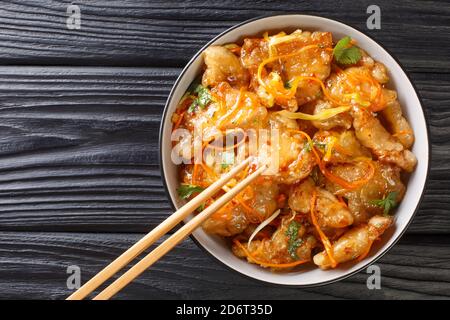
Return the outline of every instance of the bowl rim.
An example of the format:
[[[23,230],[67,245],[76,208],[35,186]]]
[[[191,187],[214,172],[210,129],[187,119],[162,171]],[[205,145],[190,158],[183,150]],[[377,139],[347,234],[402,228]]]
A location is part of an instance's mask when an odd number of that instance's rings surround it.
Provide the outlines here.
[[[426,131],[425,131],[428,150],[428,156],[424,184],[416,206],[408,221],[403,229],[387,248],[378,253],[359,268],[351,272],[347,272],[340,276],[329,280],[308,284],[294,284],[278,283],[254,277],[241,272],[225,263],[211,253],[191,234],[189,237],[197,246],[217,263],[223,266],[244,278],[249,279],[255,282],[275,287],[300,288],[310,288],[328,285],[348,278],[362,271],[375,263],[394,247],[403,236],[411,224],[419,209],[424,197],[428,182],[430,171],[430,165],[432,158],[432,147],[430,139],[430,131],[427,113],[423,106],[423,102],[415,84],[411,81],[411,77],[397,58],[383,45],[380,42],[354,26],[339,20],[315,15],[296,13],[284,13],[280,14],[275,14],[261,15],[238,23],[228,28],[214,37],[198,50],[183,68],[173,85],[170,91],[164,107],[160,125],[158,143],[159,157],[158,157],[162,183],[171,207],[173,210],[177,210],[174,202],[170,195],[162,160],[162,139],[165,123],[168,118],[168,110],[172,100],[175,91],[187,71],[197,58],[214,42],[233,30],[240,27],[258,20],[276,17],[291,16],[319,18],[342,24],[364,35],[381,47],[398,65],[412,86],[420,105],[425,124]],[[185,221],[181,221],[179,225],[184,225]]]

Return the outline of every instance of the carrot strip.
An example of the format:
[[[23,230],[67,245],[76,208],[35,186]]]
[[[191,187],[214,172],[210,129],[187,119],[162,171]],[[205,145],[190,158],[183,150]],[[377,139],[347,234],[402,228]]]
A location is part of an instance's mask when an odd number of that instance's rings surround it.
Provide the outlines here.
[[[200,164],[204,171],[206,171],[207,174],[213,176],[217,176],[209,167],[202,162],[201,164],[200,162]]]
[[[185,113],[185,111],[178,115],[179,117],[179,118],[173,127],[172,131],[176,130],[180,125],[184,117]]]
[[[198,174],[198,169],[199,165],[198,164],[194,164],[193,172],[192,175],[191,180],[191,182],[194,186],[196,183],[196,178]]]
[[[315,211],[316,198],[317,196],[316,191],[314,191],[312,196],[310,205],[311,215],[311,220],[316,229],[319,234],[319,235],[331,262],[332,269],[333,268],[337,267],[337,263],[333,255],[333,249],[331,243],[318,224],[314,211]]]
[[[402,130],[396,133],[392,134],[392,136],[397,137],[403,135],[413,134],[413,132],[409,130]]]
[[[326,168],[324,163],[322,161],[319,165],[319,167],[321,171],[327,179],[338,184],[344,188],[348,190],[353,190],[357,189],[361,187],[369,181],[371,180],[375,172],[375,169],[373,165],[370,161],[367,161],[368,166],[369,164],[370,169],[366,176],[361,179],[350,182],[347,181],[338,176],[334,175]]]
[[[344,155],[350,156],[352,155],[351,151],[348,150],[341,146],[339,143],[335,143],[334,146],[334,147],[338,152],[343,154]]]
[[[290,263],[285,263],[279,264],[273,263],[269,263],[259,260],[252,255],[239,241],[235,239],[234,242],[240,249],[242,249],[245,254],[252,262],[260,265],[264,267],[281,268],[289,268],[302,264],[309,262],[309,260],[303,260],[297,261]]]

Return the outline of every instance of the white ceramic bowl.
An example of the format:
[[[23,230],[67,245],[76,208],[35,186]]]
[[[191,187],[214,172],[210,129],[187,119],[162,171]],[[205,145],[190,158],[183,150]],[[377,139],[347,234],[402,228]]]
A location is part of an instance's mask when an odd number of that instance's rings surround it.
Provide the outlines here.
[[[429,146],[426,121],[419,97],[409,79],[395,59],[381,46],[369,37],[349,26],[339,22],[321,17],[304,15],[280,15],[254,19],[237,25],[227,30],[212,40],[197,52],[180,74],[170,94],[164,111],[160,133],[160,149],[161,155],[160,162],[164,184],[174,207],[178,208],[184,203],[178,197],[176,190],[179,185],[177,169],[171,160],[171,115],[176,109],[178,102],[196,76],[200,73],[203,62],[202,53],[208,46],[233,42],[240,40],[245,36],[260,35],[265,31],[276,30],[292,31],[296,29],[327,31],[332,32],[335,40],[347,35],[355,39],[360,47],[367,51],[370,56],[386,65],[390,73],[390,85],[397,90],[399,99],[404,112],[414,131],[416,140],[412,150],[418,159],[418,166],[409,178],[406,194],[395,215],[395,225],[387,230],[380,241],[376,242],[369,256],[360,262],[352,262],[344,264],[333,270],[323,271],[315,267],[311,267],[302,271],[287,273],[274,273],[238,258],[233,255],[230,249],[220,237],[208,235],[200,228],[193,233],[193,239],[202,247],[214,257],[230,268],[249,277],[274,284],[297,286],[305,287],[326,284],[343,279],[365,268],[386,253],[399,239],[410,223],[418,207],[423,194],[428,172],[429,160]]]

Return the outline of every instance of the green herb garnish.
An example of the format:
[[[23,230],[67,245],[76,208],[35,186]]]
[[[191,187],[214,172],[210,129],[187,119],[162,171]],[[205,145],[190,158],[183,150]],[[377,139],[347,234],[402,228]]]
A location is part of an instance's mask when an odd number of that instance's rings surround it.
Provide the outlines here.
[[[333,50],[334,57],[338,63],[343,64],[354,64],[358,62],[361,58],[361,52],[359,48],[355,46],[351,45],[351,37],[347,36],[337,42]]]
[[[298,238],[299,227],[300,228],[301,227],[300,223],[296,222],[297,221],[292,221],[289,225],[287,231],[286,229],[285,235],[289,237],[288,244],[288,251],[290,255],[293,259],[298,259],[298,257],[296,251],[301,245],[303,242],[302,238]]]
[[[205,209],[205,203],[203,203],[195,210],[200,213],[201,212]]]
[[[396,207],[398,204],[396,200],[398,193],[398,192],[394,191],[396,192],[391,192],[386,196],[383,199],[373,200],[370,203],[378,206],[384,209],[384,214],[387,215],[391,209]]]
[[[327,144],[325,143],[318,142],[314,142],[314,146],[322,150],[325,150]]]
[[[179,196],[183,199],[188,199],[194,193],[198,193],[203,191],[205,189],[199,186],[187,184],[181,184],[179,188],[177,190]]]
[[[291,89],[292,87],[291,83],[292,82],[288,81],[284,83],[284,88],[287,89]]]
[[[305,143],[303,148],[305,148],[303,149],[307,152],[311,152],[312,148],[312,145],[309,141]]]
[[[205,87],[199,84],[194,91],[197,95],[197,96],[191,104],[188,109],[188,112],[191,113],[195,110],[196,107],[201,107],[199,108],[203,109],[212,101],[212,97],[209,90]]]

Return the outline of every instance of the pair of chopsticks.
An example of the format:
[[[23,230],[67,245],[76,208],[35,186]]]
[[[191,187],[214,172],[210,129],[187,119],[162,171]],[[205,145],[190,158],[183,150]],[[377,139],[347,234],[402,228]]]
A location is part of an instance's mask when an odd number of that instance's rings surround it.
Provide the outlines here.
[[[230,180],[251,163],[253,157],[249,157],[226,174],[170,216],[121,255],[66,299],[69,300],[81,300],[87,296],[124,267],[183,220],[203,203],[215,194]],[[263,165],[249,175],[226,193],[197,215],[153,250],[116,280],[92,299],[97,300],[105,300],[109,299],[117,293],[157,261],[174,247],[188,236],[215,212],[226,204],[259,176],[267,169],[267,165]]]

